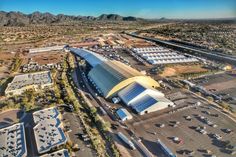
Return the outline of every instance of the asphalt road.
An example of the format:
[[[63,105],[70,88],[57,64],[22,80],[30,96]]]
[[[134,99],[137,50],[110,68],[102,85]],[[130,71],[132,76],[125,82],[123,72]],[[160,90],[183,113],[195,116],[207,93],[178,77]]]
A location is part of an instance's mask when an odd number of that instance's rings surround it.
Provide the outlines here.
[[[64,112],[63,115],[63,121],[64,125],[68,127],[70,131],[68,131],[68,136],[69,134],[70,139],[74,144],[78,144],[80,150],[75,152],[75,156],[78,157],[82,156],[83,157],[92,157],[96,156],[96,152],[88,146],[90,145],[90,142],[84,142],[80,137],[80,135],[85,134],[84,129],[80,120],[76,114],[69,112]]]

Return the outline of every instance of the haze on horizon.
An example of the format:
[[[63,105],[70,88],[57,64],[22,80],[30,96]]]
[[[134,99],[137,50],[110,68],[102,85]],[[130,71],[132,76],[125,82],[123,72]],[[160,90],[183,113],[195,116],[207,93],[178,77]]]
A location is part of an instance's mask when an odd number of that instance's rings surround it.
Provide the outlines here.
[[[55,1],[49,0],[40,1],[24,0],[1,0],[0,5],[0,11],[18,11],[29,14],[36,11],[45,12],[49,12],[53,14],[79,15],[90,16],[98,16],[102,14],[118,14],[124,16],[132,16],[152,19],[153,18],[159,18],[163,17],[167,18],[190,19],[218,18],[229,18],[236,17],[236,0],[199,0],[195,1],[189,0],[121,0],[117,1],[105,0],[94,1],[82,0],[59,0]]]

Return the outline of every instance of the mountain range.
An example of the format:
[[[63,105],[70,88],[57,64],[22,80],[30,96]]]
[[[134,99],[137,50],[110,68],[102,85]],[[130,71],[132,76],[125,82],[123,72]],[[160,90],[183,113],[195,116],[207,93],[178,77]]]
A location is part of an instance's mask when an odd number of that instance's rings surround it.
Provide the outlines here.
[[[51,24],[58,23],[73,22],[86,20],[95,21],[135,21],[144,20],[144,19],[131,16],[124,17],[116,14],[103,14],[97,17],[91,16],[74,16],[61,14],[55,15],[52,14],[47,12],[45,13],[38,12],[34,12],[31,14],[26,14],[19,12],[8,12],[0,11],[0,26],[25,26],[31,24]]]

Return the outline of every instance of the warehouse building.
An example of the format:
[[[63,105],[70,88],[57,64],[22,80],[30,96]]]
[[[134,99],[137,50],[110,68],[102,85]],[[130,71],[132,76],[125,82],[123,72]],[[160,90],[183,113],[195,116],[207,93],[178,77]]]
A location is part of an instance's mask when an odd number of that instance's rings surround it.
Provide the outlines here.
[[[45,47],[37,48],[29,49],[29,53],[32,53],[30,54],[35,53],[45,52],[52,51],[62,51],[65,47],[65,45],[61,45],[63,46],[57,46]]]
[[[163,96],[165,95],[164,94],[157,90],[143,85],[138,83],[133,83],[126,87],[118,93],[118,95],[123,102],[128,106],[130,107],[136,112],[141,115],[145,114],[146,113],[154,112],[168,107],[173,107],[174,105],[175,104]]]
[[[132,48],[133,53],[134,52],[147,61],[148,63],[153,64],[169,64],[180,63],[197,62],[198,60],[198,59],[191,57],[187,57],[176,52],[171,51],[162,47],[145,47],[143,48]]]
[[[131,106],[138,114],[142,115],[144,114],[153,112],[158,111],[164,109],[168,107],[174,107],[174,103],[167,99],[168,98],[163,97],[159,97],[155,95],[146,94],[146,95],[141,97],[134,102]]]
[[[157,47],[151,46],[153,47],[148,47],[134,48],[132,50],[137,53],[140,54],[145,53],[149,53],[164,52],[170,52],[168,50],[163,48],[164,47]]]
[[[0,129],[0,156],[7,157],[26,157],[27,155],[26,141],[25,137],[25,133],[24,124],[22,123],[18,123],[8,127]]]
[[[24,74],[15,76],[11,83],[9,83],[5,91],[5,95],[8,96],[17,95],[21,94],[27,90],[32,89],[36,91],[40,89],[45,89],[43,88],[49,87],[53,84],[50,72],[48,71],[43,71],[45,72],[40,72]]]
[[[60,119],[60,115],[59,111],[55,108],[49,108],[41,110],[40,110],[33,113],[34,124],[35,123],[36,124],[33,129],[34,131],[35,138],[38,152],[40,154],[48,152],[53,149],[65,144],[67,141],[67,139],[65,133],[63,132],[63,128],[62,123]]]

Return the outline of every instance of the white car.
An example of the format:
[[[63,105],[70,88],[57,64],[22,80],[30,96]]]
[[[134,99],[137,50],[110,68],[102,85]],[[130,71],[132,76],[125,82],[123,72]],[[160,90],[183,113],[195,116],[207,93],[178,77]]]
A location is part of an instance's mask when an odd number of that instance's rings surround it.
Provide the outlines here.
[[[229,134],[233,131],[231,129],[225,129],[225,133]]]
[[[191,120],[191,116],[186,116],[185,119],[190,121]]]
[[[214,124],[211,126],[214,128],[218,127],[218,125]]]
[[[204,116],[200,116],[200,119],[203,120],[206,118]]]
[[[222,136],[218,135],[219,134],[214,134],[213,137],[218,140],[222,139]]]
[[[207,134],[207,131],[203,129],[202,129],[198,131],[200,132],[200,133],[204,135]]]

